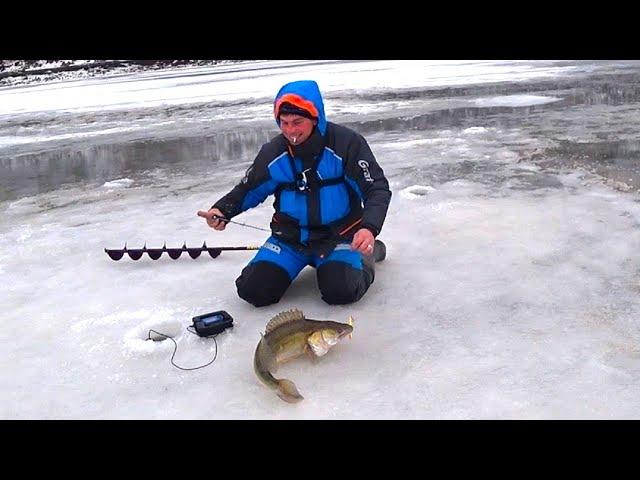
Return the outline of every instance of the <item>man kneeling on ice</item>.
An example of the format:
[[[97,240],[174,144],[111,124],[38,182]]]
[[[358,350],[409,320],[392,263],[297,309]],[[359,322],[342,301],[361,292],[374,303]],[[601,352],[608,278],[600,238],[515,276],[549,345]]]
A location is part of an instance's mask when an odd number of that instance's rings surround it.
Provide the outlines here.
[[[274,101],[274,116],[282,133],[262,146],[257,156],[238,185],[206,211],[198,211],[198,215],[205,218],[210,227],[222,232],[231,218],[263,202],[271,193],[275,196],[273,217],[270,225],[272,234],[237,278],[236,283],[239,296],[255,306],[264,306],[278,302],[291,283],[305,266],[310,265],[317,269],[317,281],[324,301],[330,304],[346,304],[358,301],[374,281],[374,262],[385,258],[385,245],[375,238],[381,231],[387,212],[391,196],[388,182],[363,136],[349,128],[326,121],[322,96],[316,81],[296,81],[282,86]]]

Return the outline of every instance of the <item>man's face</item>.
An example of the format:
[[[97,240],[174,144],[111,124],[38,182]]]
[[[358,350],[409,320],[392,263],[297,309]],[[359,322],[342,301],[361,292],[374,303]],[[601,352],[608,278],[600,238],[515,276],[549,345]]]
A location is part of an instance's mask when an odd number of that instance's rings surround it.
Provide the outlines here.
[[[308,139],[312,132],[314,127],[317,123],[317,121],[295,114],[285,113],[280,115],[280,129],[283,134],[292,145],[299,145]]]

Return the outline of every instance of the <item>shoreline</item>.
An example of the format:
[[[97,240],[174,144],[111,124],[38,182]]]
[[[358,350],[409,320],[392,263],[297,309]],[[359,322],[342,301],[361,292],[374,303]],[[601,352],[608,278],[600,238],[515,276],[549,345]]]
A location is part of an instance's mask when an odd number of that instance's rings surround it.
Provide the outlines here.
[[[8,87],[46,84],[50,82],[114,76],[148,71],[185,68],[197,66],[213,66],[222,64],[237,63],[242,60],[0,60],[0,88]]]

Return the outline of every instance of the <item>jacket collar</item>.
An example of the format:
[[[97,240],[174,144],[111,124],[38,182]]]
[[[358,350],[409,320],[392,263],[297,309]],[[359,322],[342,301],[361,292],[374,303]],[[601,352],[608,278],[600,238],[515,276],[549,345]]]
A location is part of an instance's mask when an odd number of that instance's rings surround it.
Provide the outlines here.
[[[319,133],[318,128],[314,128],[313,132],[307,140],[301,144],[297,145],[293,145],[289,144],[289,148],[295,157],[300,158],[308,163],[309,161],[313,161],[316,157],[322,153],[326,144],[326,138]]]

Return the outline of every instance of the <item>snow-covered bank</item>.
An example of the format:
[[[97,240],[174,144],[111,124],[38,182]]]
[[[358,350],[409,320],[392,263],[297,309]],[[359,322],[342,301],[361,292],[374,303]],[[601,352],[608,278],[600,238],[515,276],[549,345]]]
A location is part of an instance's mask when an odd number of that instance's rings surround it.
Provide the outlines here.
[[[107,78],[126,74],[173,69],[179,69],[191,67],[219,65],[239,62],[231,60],[153,60],[143,61],[121,60],[0,60],[0,88],[12,86],[29,85],[92,78]]]

